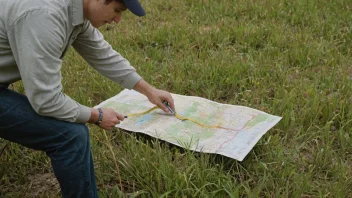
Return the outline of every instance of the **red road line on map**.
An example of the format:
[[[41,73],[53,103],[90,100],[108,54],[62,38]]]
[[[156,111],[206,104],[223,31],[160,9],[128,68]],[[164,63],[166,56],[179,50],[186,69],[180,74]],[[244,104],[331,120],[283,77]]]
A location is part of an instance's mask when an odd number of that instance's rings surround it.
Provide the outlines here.
[[[252,117],[252,118],[248,120],[242,128],[238,130],[232,129],[229,130],[235,131],[236,131],[236,132],[233,137],[226,141],[222,143],[218,149],[218,150],[222,148],[224,144],[225,144],[234,139],[240,131],[244,129],[249,122],[253,120],[255,116]]]

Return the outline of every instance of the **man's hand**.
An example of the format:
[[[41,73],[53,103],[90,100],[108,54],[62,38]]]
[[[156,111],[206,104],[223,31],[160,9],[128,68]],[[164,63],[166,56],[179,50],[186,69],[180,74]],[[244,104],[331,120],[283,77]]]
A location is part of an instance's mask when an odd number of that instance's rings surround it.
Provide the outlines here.
[[[171,109],[175,111],[175,108],[173,99],[170,93],[166,91],[161,90],[153,88],[154,89],[150,91],[147,96],[150,102],[156,105],[160,108],[165,112],[167,113],[171,113],[167,107],[162,103],[165,101],[167,101],[169,104],[171,108]]]
[[[102,108],[103,113],[103,117],[102,122],[98,125],[99,127],[107,130],[111,130],[114,126],[120,123],[120,121],[122,121],[124,120],[124,116],[120,114],[115,112],[114,110],[105,108]],[[99,113],[97,109],[92,108],[91,111],[91,116],[88,122],[91,123],[95,123],[98,121],[99,117]]]
[[[145,81],[142,78],[135,86],[133,89],[143,94],[147,97],[150,102],[156,105],[164,111],[164,112],[169,113],[171,113],[170,112],[167,107],[163,104],[164,101],[168,102],[172,110],[175,111],[175,108],[174,101],[170,93],[169,92],[157,89],[151,86]]]

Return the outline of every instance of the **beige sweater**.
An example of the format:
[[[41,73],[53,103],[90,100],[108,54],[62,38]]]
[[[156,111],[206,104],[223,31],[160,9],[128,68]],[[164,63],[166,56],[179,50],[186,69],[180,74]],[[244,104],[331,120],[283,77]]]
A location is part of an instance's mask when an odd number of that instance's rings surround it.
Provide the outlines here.
[[[83,16],[83,7],[82,0],[0,0],[0,84],[7,83],[11,83],[22,80],[28,98],[33,108],[38,114],[72,122],[86,123],[90,116],[90,108],[78,103],[62,92],[61,71],[62,59],[70,45],[95,69],[102,74],[110,79],[126,88],[131,89],[141,78],[127,60],[114,50],[104,39],[101,33],[95,28],[90,25],[89,21],[85,20]]]

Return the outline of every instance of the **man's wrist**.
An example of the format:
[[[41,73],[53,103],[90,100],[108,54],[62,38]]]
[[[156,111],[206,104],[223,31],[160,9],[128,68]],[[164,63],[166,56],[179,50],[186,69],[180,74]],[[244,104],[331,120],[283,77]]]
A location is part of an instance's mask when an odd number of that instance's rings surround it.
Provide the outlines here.
[[[145,80],[142,79],[138,82],[137,83],[133,89],[144,95],[146,95],[146,96],[150,94],[155,88],[148,84]]]
[[[101,108],[96,109],[98,110],[99,114],[98,121],[96,122],[94,123],[99,126],[103,119],[103,112]]]

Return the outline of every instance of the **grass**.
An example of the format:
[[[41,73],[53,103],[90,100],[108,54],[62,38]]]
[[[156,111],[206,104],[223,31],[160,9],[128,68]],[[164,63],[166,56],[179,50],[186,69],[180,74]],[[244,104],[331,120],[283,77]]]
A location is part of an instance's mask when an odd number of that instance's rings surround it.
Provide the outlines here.
[[[281,121],[262,138],[242,163],[222,156],[191,152],[139,134],[130,133],[120,130],[104,131],[90,124],[92,149],[94,157],[100,197],[276,197],[352,197],[352,85],[352,8],[349,0],[299,0],[295,1],[269,0],[225,0],[219,1],[201,0],[197,1],[141,0],[147,12],[147,17],[138,18],[127,12],[119,25],[108,25],[101,28],[106,40],[135,66],[137,70],[150,84],[173,93],[198,96],[222,103],[246,106],[284,117]],[[11,197],[31,197],[35,192],[38,197],[54,197],[60,195],[56,187],[39,190],[27,176],[52,173],[49,160],[43,153],[36,152],[0,139],[0,148],[4,148],[0,160],[0,195]],[[117,94],[123,89],[90,68],[78,54],[71,49],[65,57],[62,69],[64,92],[84,105],[93,106]],[[24,89],[19,82],[14,88],[20,92]],[[42,187],[48,185],[44,180]]]

